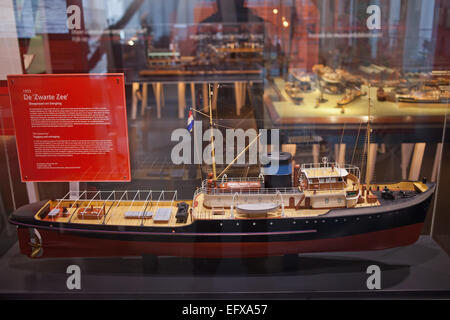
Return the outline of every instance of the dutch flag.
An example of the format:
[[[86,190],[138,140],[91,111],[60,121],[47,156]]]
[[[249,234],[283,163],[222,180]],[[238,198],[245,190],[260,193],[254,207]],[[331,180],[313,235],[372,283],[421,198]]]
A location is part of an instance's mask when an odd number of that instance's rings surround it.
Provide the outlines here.
[[[190,109],[189,112],[187,122],[187,130],[190,132],[192,132],[193,127],[194,123],[194,119],[192,111],[192,109]]]

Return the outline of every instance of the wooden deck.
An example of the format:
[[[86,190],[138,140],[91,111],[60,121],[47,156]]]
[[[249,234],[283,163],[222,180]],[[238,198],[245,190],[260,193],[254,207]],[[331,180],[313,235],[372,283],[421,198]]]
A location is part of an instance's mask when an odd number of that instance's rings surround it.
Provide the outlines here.
[[[230,208],[206,208],[203,206],[204,194],[200,193],[195,199],[196,207],[192,209],[192,201],[154,201],[108,200],[104,201],[98,200],[70,200],[50,201],[34,216],[38,220],[50,221],[62,223],[87,224],[100,225],[146,226],[177,227],[185,226],[190,224],[196,220],[215,220],[261,218],[261,219],[274,218],[284,218],[315,217],[324,215],[328,213],[331,209],[299,209],[284,207],[284,217],[281,206],[271,213],[254,216],[250,216],[241,214],[234,210],[232,215]],[[371,184],[370,187],[375,191],[378,187],[381,191],[385,186],[394,191],[400,190],[422,192],[426,191],[429,188],[421,182],[401,182],[394,184]],[[149,218],[125,218],[125,212],[151,212],[154,214],[161,208],[170,208],[169,216],[167,221],[154,221],[153,217]],[[177,203],[186,202],[193,211],[193,214],[189,214],[186,223],[176,223]],[[99,212],[103,212],[106,214],[98,219],[87,219],[79,218],[77,214],[78,209],[83,207],[96,208]],[[50,210],[57,207],[67,209],[67,216],[48,217],[40,218],[40,213],[50,205]],[[356,208],[372,206],[379,206],[381,202],[369,203],[365,201],[356,205]],[[346,192],[344,190],[336,190],[331,192],[339,193]]]
[[[341,172],[336,168],[326,167],[328,168],[307,168],[303,169],[309,179],[312,178],[323,178],[334,177],[338,177],[342,176]]]
[[[51,218],[47,217],[43,219],[39,218],[39,211],[36,215],[36,219],[41,220],[59,222],[63,223],[96,224],[134,226],[163,226],[178,227],[192,223],[192,215],[189,215],[186,223],[176,223],[177,202],[186,202],[191,206],[191,201],[164,201],[158,202],[134,201],[124,201],[119,203],[118,201],[78,201],[78,207],[73,205],[74,202],[67,201],[61,202],[53,201],[49,201],[50,207],[53,208],[57,206],[67,208],[69,214],[68,217],[63,217],[59,216],[55,218]],[[154,214],[160,208],[172,208],[168,222],[157,222],[152,219],[154,218],[126,218],[125,213],[130,211],[139,212],[151,212]],[[78,218],[76,212],[80,206],[80,208],[89,204],[96,208],[100,208],[104,205],[106,214],[104,217],[98,220]]]
[[[228,208],[220,208],[223,212],[223,214],[213,214],[213,210],[217,210],[219,208],[214,208],[210,209],[203,207],[203,201],[204,195],[200,193],[196,199],[198,205],[194,210],[193,216],[195,220],[209,220],[244,219],[249,219],[248,215],[239,214],[236,208],[233,212],[233,217],[231,214],[231,210]],[[301,209],[297,210],[293,208],[284,207],[284,218],[307,217],[321,216],[329,212],[329,209]],[[251,218],[282,218],[282,210],[281,205],[278,210],[265,214],[256,215],[252,215]]]

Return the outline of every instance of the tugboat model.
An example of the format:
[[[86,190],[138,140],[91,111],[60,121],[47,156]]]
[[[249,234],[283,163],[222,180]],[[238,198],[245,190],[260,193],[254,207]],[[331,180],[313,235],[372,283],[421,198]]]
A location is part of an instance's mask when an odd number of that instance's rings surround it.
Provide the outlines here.
[[[425,182],[403,182],[395,184],[367,185],[361,184],[359,169],[354,166],[342,166],[325,160],[321,163],[297,165],[291,170],[291,157],[289,153],[267,154],[270,159],[279,161],[278,170],[274,171],[270,166],[263,167],[261,176],[251,179],[233,179],[223,176],[221,180],[206,179],[195,193],[192,201],[177,201],[177,192],[161,191],[127,191],[97,192],[91,195],[87,192],[80,192],[75,200],[72,192],[62,199],[26,205],[12,214],[10,221],[17,225],[21,252],[31,257],[112,256],[153,254],[192,257],[256,257],[292,254],[306,252],[363,250],[381,249],[407,245],[417,240],[434,191],[434,186]]]
[[[127,191],[70,192],[62,199],[39,202],[21,207],[11,215],[10,222],[17,225],[21,253],[34,258],[59,257],[154,255],[213,258],[258,257],[295,254],[307,252],[371,250],[390,248],[413,244],[418,238],[436,186],[425,181],[407,181],[391,184],[371,184],[366,172],[366,184],[360,182],[360,172],[359,167],[330,162],[325,157],[321,163],[292,165],[292,156],[285,152],[267,153],[259,176],[254,178],[228,178],[225,173],[233,162],[217,176],[215,166],[213,136],[211,136],[212,148],[212,172],[195,192],[192,200],[181,201],[177,199],[177,191],[159,191],[149,190]],[[370,141],[370,103],[367,141]],[[210,122],[212,125],[212,113],[210,108]]]

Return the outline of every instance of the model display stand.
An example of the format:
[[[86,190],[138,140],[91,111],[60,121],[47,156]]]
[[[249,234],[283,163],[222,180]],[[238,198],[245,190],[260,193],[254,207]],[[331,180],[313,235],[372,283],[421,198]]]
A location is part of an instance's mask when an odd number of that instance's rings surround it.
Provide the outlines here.
[[[13,246],[0,262],[0,281],[2,285],[0,295],[4,298],[70,298],[90,296],[96,298],[183,299],[227,299],[231,297],[235,299],[332,298],[448,298],[450,294],[450,258],[429,236],[421,236],[415,244],[406,247],[367,252],[329,253],[301,254],[297,258],[297,267],[284,269],[282,257],[274,257],[263,259],[192,259],[169,257],[160,257],[155,264],[154,255],[143,259],[138,257],[94,258],[64,258],[32,260],[18,253],[18,245]],[[71,265],[78,265],[81,271],[82,281],[81,290],[67,290],[66,285],[67,277],[66,268]],[[371,290],[367,289],[367,268],[373,265],[379,266],[381,273],[381,290]]]

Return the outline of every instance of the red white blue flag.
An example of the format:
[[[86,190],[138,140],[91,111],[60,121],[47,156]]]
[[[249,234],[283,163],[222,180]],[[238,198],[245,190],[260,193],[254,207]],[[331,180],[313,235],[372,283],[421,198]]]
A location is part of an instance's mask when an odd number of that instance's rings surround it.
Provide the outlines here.
[[[194,123],[194,119],[192,109],[190,109],[189,112],[187,122],[187,129],[189,132],[193,132],[192,131]]]

